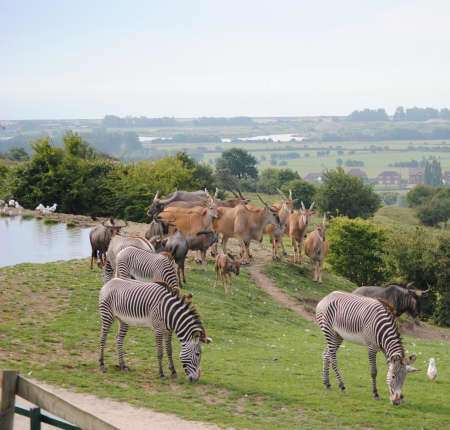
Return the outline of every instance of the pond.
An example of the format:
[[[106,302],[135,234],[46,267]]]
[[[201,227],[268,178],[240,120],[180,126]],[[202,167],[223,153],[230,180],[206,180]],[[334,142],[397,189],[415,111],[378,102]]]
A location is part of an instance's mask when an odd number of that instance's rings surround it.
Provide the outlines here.
[[[46,224],[42,221],[34,218],[26,219],[19,216],[13,217],[0,217],[0,267],[4,267],[26,262],[37,263],[41,263],[59,260],[65,260],[89,257],[91,252],[89,237],[90,228],[67,227],[66,224]]]

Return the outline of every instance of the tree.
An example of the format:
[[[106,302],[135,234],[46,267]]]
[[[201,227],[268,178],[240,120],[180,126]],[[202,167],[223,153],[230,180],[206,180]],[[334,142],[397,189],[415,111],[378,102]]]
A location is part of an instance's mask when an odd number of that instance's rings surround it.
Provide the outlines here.
[[[7,158],[14,161],[24,161],[29,159],[29,156],[25,149],[15,147],[6,152],[6,158]]]
[[[424,225],[431,226],[435,226],[442,222],[446,223],[450,217],[450,188],[442,188],[436,191],[431,198],[424,201],[417,209],[417,216]]]
[[[318,205],[323,212],[327,212],[336,215],[343,215],[352,218],[360,217],[365,218],[371,217],[380,206],[380,197],[375,193],[370,185],[365,184],[360,178],[349,175],[340,167],[335,170],[328,170],[322,175],[323,183],[319,189],[317,195],[317,199]]]
[[[273,194],[277,193],[276,189],[281,187],[285,184],[295,179],[301,179],[298,173],[290,169],[267,168],[262,171],[258,183],[258,189],[262,192]]]
[[[435,189],[427,185],[423,185],[419,184],[409,191],[406,196],[407,203],[409,207],[415,207],[419,206],[423,204],[433,196],[435,192]]]
[[[224,170],[228,170],[230,174],[240,179],[246,179],[251,178],[256,179],[258,176],[258,172],[256,167],[257,161],[255,157],[245,150],[237,148],[231,148],[231,149],[224,151],[221,156],[217,161],[216,166],[217,171]]]
[[[441,163],[436,159],[426,160],[425,162],[424,179],[424,183],[433,187],[437,187],[442,185],[442,174]]]
[[[398,106],[393,116],[393,120],[396,121],[404,121],[406,120],[406,116],[404,108],[402,106]]]
[[[385,273],[384,248],[386,237],[385,231],[373,223],[369,221],[361,219],[350,219],[346,217],[338,217],[331,220],[330,225],[327,231],[327,235],[330,245],[327,261],[331,264],[333,271],[349,279],[358,285],[375,285],[384,280]]]
[[[306,207],[309,207],[314,200],[317,189],[315,185],[302,179],[296,179],[287,183],[280,189],[287,195],[291,189],[294,202],[294,208],[301,208],[301,202],[302,200]]]

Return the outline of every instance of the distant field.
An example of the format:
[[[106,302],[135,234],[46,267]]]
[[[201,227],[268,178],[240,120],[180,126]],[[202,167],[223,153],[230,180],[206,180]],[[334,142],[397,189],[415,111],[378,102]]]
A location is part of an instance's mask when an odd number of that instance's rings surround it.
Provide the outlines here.
[[[337,168],[337,159],[342,159],[344,163],[343,167],[349,169],[345,164],[345,160],[355,160],[364,162],[364,166],[360,168],[366,172],[369,177],[375,177],[384,170],[394,170],[400,172],[403,178],[407,180],[409,173],[409,168],[392,167],[388,165],[398,162],[407,162],[415,160],[419,161],[426,157],[432,156],[440,159],[443,170],[450,170],[450,152],[442,151],[407,151],[408,145],[420,146],[429,146],[450,145],[450,141],[391,141],[369,142],[274,142],[254,142],[242,141],[238,143],[181,143],[147,144],[148,148],[159,151],[164,150],[173,153],[184,151],[195,155],[197,153],[203,155],[202,161],[210,164],[220,156],[222,151],[235,147],[247,150],[257,158],[260,168],[275,167],[286,167],[296,170],[302,176],[312,172],[319,172],[325,169]],[[271,164],[271,158],[272,154],[281,155],[290,152],[298,153],[300,158],[281,160],[275,165]],[[371,146],[383,149],[375,151],[371,151]],[[323,151],[330,151],[325,155]],[[287,162],[280,165],[280,161]],[[323,152],[320,156],[317,152]]]

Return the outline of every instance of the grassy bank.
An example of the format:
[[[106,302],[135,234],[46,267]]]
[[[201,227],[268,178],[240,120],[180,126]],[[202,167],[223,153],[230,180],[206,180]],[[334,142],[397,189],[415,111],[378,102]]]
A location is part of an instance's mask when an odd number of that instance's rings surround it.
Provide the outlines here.
[[[200,384],[188,384],[182,376],[178,358],[175,363],[180,375],[176,381],[158,379],[153,336],[147,329],[131,328],[124,343],[131,372],[122,374],[115,367],[117,357],[114,346],[114,334],[110,334],[106,356],[107,374],[99,373],[97,366],[99,320],[97,310],[98,291],[101,285],[99,271],[89,271],[87,259],[38,265],[24,264],[0,270],[0,367],[18,369],[34,378],[74,389],[178,414],[184,417],[239,428],[412,428],[444,428],[450,425],[450,407],[447,400],[450,389],[450,372],[448,364],[450,344],[405,339],[405,347],[418,355],[418,367],[425,368],[425,360],[436,356],[440,373],[438,381],[432,385],[423,372],[409,376],[405,390],[406,404],[396,408],[388,404],[384,376],[386,368],[383,358],[379,357],[379,386],[383,399],[377,403],[370,398],[370,380],[365,348],[346,343],[338,355],[348,390],[343,394],[339,393],[334,382],[332,391],[326,393],[321,384],[321,354],[323,346],[322,335],[316,327],[276,304],[255,286],[245,271],[235,284],[233,295],[225,297],[222,289],[211,288],[212,269],[196,268],[188,273],[188,289],[192,292],[213,343],[205,347],[202,364],[203,372]],[[308,284],[301,272],[291,272],[284,278],[286,267],[275,268],[271,276],[285,289],[295,285],[286,286],[286,280],[294,279],[305,294],[313,298],[317,286]]]

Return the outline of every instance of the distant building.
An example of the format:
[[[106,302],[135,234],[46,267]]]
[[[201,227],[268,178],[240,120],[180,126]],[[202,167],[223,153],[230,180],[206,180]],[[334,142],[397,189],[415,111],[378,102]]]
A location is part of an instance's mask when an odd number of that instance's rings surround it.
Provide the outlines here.
[[[382,171],[377,177],[377,182],[378,184],[387,185],[400,185],[401,183],[401,174],[395,171]]]
[[[420,168],[412,168],[410,169],[409,170],[409,174],[408,183],[413,185],[422,184],[424,183],[424,170]]]
[[[354,176],[360,178],[364,181],[367,181],[368,178],[366,173],[364,170],[357,168],[351,168],[347,173],[352,176]]]
[[[303,179],[308,182],[321,182],[322,180],[322,174],[320,173],[308,173]]]

